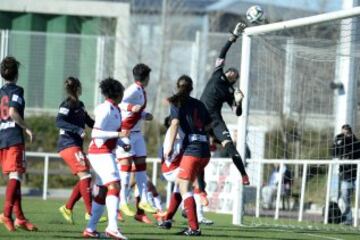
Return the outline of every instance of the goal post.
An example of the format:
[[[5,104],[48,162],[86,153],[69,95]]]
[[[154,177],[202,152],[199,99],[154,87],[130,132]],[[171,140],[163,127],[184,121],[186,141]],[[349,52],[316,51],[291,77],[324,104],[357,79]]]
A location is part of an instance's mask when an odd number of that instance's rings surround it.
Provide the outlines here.
[[[276,124],[286,145],[291,144],[294,149],[291,161],[300,161],[302,171],[301,175],[300,210],[297,218],[300,222],[303,218],[304,202],[304,193],[307,182],[307,171],[311,170],[312,162],[303,162],[301,142],[298,138],[305,137],[312,128],[305,125],[318,123],[320,127],[324,127],[323,121],[329,123],[329,118],[337,121],[331,124],[333,132],[324,139],[329,148],[334,135],[340,131],[340,127],[347,122],[355,126],[356,104],[355,91],[357,87],[357,80],[354,76],[358,70],[354,69],[353,64],[357,56],[351,50],[355,40],[350,37],[347,41],[340,39],[353,34],[355,26],[360,26],[358,16],[360,16],[360,6],[354,8],[276,23],[246,28],[242,36],[242,47],[240,73],[240,88],[245,94],[243,101],[243,114],[238,120],[237,146],[241,155],[245,158],[246,144],[249,125],[260,123],[272,130]],[[292,102],[293,113],[287,113],[281,108],[284,88],[276,83],[284,83],[275,77],[281,78],[284,71],[275,68],[286,68],[286,48],[294,52],[296,58],[290,67],[296,67],[300,66],[309,71],[298,72],[293,74],[303,74],[305,76],[297,76],[297,80],[290,90],[299,95],[307,93],[318,94],[320,98],[313,101],[307,106],[301,102],[301,96]],[[303,41],[293,41],[291,34],[294,29],[327,24],[330,29],[330,22],[335,22],[339,39],[332,40],[322,39],[312,43],[310,38]],[[342,89],[314,91],[314,86],[310,86],[309,82],[316,81],[316,85],[329,88],[329,78],[326,82],[321,79],[321,71],[316,71],[311,70],[311,64],[320,68],[331,69],[336,76],[330,81],[341,85]],[[243,187],[238,187],[236,196],[241,196],[234,199],[233,216],[233,224],[243,225],[244,208]],[[289,160],[286,151],[283,155],[278,153],[277,159],[285,159],[280,168]],[[277,189],[276,200],[275,219],[278,215],[278,203],[281,190]],[[252,58],[258,54],[260,48],[267,51],[254,62]],[[331,162],[328,166],[328,170],[338,171],[338,165]],[[328,208],[330,195],[326,194],[325,216]],[[335,72],[347,70],[347,76],[341,76]],[[287,127],[294,123],[302,126],[293,127],[288,133]],[[258,201],[256,201],[255,215],[259,216]],[[287,150],[288,146],[284,147],[279,145],[276,150]],[[262,112],[260,117],[255,120],[257,112]],[[276,118],[277,123],[271,123],[271,118]],[[315,144],[314,140],[310,138],[309,144]],[[357,205],[359,196],[355,195],[355,201]],[[333,172],[329,174],[328,179],[332,179]],[[347,23],[340,23],[344,19],[348,19]],[[262,92],[264,87],[272,89]],[[260,62],[263,69],[257,69]],[[311,159],[316,162],[323,158]],[[330,185],[326,193],[331,193]],[[257,187],[257,200],[260,191]],[[249,164],[257,162],[250,159]],[[298,121],[292,121],[295,115]],[[317,75],[312,78],[312,71]],[[354,219],[354,224],[358,222],[358,219]],[[253,96],[254,91],[257,91],[257,95]],[[281,35],[281,30],[287,34]],[[319,147],[319,153],[324,150]],[[262,171],[258,168],[256,174]],[[288,44],[294,44],[290,48]],[[262,107],[256,108],[256,104]],[[317,134],[322,136],[319,130]],[[290,140],[286,139],[290,134]],[[326,184],[332,184],[328,180]],[[321,145],[320,141],[315,143]],[[259,186],[259,182],[254,185]],[[271,102],[274,106],[270,107]],[[261,83],[262,80],[267,82]]]

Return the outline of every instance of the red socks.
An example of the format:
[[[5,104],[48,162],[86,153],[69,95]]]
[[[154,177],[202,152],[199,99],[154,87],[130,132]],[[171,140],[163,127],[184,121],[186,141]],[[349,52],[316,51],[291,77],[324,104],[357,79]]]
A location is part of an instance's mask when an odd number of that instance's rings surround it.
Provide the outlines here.
[[[66,204],[66,208],[72,210],[76,202],[82,197],[84,201],[85,206],[87,213],[91,214],[91,200],[92,202],[91,195],[91,191],[90,186],[91,182],[91,178],[86,178],[78,181],[78,182],[74,187],[71,195],[67,203]]]
[[[165,220],[171,220],[175,214],[180,204],[181,204],[182,198],[180,194],[181,193],[172,193],[172,195],[170,201],[169,207],[166,215]]]
[[[189,227],[193,230],[198,230],[199,228],[198,219],[197,221],[196,206],[195,201],[192,195],[189,195],[185,194],[187,195],[184,200],[184,208],[186,212],[188,220]]]
[[[79,190],[84,202],[86,210],[88,214],[91,214],[91,204],[92,200],[91,195],[91,188],[90,186],[91,182],[91,178],[84,178],[86,179],[81,179],[79,182]]]
[[[9,179],[7,185],[5,197],[4,207],[3,212],[4,212],[4,216],[7,217],[11,218],[13,208],[16,201],[19,195],[18,193],[20,190],[20,181],[19,181],[15,179]]]
[[[186,212],[188,220],[189,226],[192,230],[197,230],[199,229],[198,220],[197,222],[196,206],[195,201],[191,193],[187,193],[184,197],[184,208]],[[171,197],[170,203],[165,220],[171,220],[175,214],[182,200],[180,193],[173,193]]]
[[[80,187],[80,181],[78,181],[78,182],[74,187],[71,195],[69,199],[66,204],[66,208],[72,210],[76,202],[81,198]]]
[[[16,196],[14,204],[14,206],[13,210],[15,215],[17,219],[24,220],[26,219],[23,212],[21,202],[22,198],[21,193],[21,183],[18,181],[19,182],[18,187],[16,192]]]

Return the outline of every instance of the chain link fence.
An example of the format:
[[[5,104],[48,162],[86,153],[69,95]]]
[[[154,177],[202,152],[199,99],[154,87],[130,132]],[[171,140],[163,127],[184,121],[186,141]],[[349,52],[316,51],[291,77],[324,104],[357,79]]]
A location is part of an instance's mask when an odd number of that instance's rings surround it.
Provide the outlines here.
[[[47,113],[54,114],[57,110],[58,106],[65,96],[63,85],[65,78],[69,76],[76,76],[82,81],[83,91],[81,98],[90,112],[101,99],[98,89],[98,82],[105,77],[113,77],[117,78],[115,68],[115,45],[118,40],[113,37],[55,33],[12,31],[0,31],[0,54],[2,58],[8,55],[15,56],[21,63],[19,78],[19,85],[24,87],[26,104],[28,113]],[[127,57],[127,65],[122,67],[126,68],[127,79],[117,79],[128,86],[132,81],[132,69],[135,64],[141,62],[148,64],[152,68],[151,81],[148,89],[149,109],[157,110],[156,103],[161,103],[162,99],[172,94],[175,90],[175,84],[178,77],[183,74],[197,76],[197,71],[199,71],[198,62],[200,50],[194,41],[177,40],[167,41],[162,47],[151,42],[144,42],[136,40],[130,41],[126,47]],[[159,112],[164,115],[165,108]]]
[[[0,58],[9,55],[14,56],[21,62],[19,84],[24,87],[28,113],[56,113],[59,104],[64,97],[63,82],[67,76],[74,76],[79,78],[83,85],[83,94],[81,98],[90,112],[101,100],[98,90],[98,82],[105,77],[112,77],[119,78],[116,76],[115,61],[116,41],[123,41],[109,36],[102,36],[40,32],[7,31],[3,30],[0,34]],[[147,64],[152,68],[151,81],[148,87],[148,108],[162,118],[167,114],[167,109],[162,103],[165,98],[174,93],[176,80],[182,74],[189,74],[194,79],[194,97],[200,97],[201,93],[212,73],[215,61],[229,34],[224,33],[215,33],[197,32],[195,40],[166,40],[162,45],[160,32],[153,37],[151,41],[145,41],[137,35],[122,48],[126,50],[127,65],[122,67],[126,69],[126,79],[118,79],[127,86],[132,82],[132,67],[137,63],[142,62]],[[283,106],[287,96],[283,95],[284,91],[286,74],[291,70],[291,75],[296,78],[304,76],[302,83],[307,84],[311,78],[309,71],[305,71],[309,75],[298,74],[299,64],[303,65],[310,61],[294,62],[291,69],[284,68],[285,63],[291,60],[291,56],[285,56],[283,48],[295,46],[288,43],[282,38],[278,37],[265,43],[263,39],[255,39],[252,49],[251,92],[247,93],[251,98],[250,107],[251,111],[272,112]],[[233,45],[228,53],[226,61],[226,67],[240,68],[241,48],[241,38]],[[319,101],[324,114],[332,114],[332,105],[328,98],[320,99],[324,94],[307,94],[311,99],[311,103]],[[300,93],[295,95],[295,89],[302,89],[300,85],[291,90],[291,103],[301,107]],[[323,80],[318,77],[312,84],[316,90],[315,84],[320,84],[321,88],[329,91],[327,79],[334,79],[330,76]],[[320,67],[316,74],[329,75],[328,67]],[[269,68],[270,63],[280,66]],[[313,104],[306,104],[308,108]],[[279,89],[278,93],[273,89]]]

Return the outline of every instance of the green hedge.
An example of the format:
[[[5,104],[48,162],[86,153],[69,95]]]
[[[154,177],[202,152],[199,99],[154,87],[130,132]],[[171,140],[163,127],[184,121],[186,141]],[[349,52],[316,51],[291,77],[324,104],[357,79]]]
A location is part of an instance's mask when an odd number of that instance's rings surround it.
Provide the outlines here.
[[[56,147],[58,136],[58,130],[55,125],[55,116],[42,115],[40,116],[31,116],[26,118],[26,121],[33,132],[35,136],[33,143],[31,144],[27,142],[26,147],[27,151],[50,152],[56,152]],[[149,122],[151,123],[146,123],[144,127],[145,134],[145,140],[147,144],[148,156],[151,157],[157,157],[158,149],[162,141],[165,130],[161,124],[156,121]],[[90,130],[86,129],[86,135],[84,144],[84,148],[86,152],[86,150],[90,140]]]
[[[265,152],[265,158],[270,159],[314,159],[314,161],[318,159],[330,159],[331,157],[330,152],[333,139],[333,129],[327,128],[320,129],[307,126],[300,131],[301,127],[299,127],[295,121],[287,120],[283,125],[283,131],[280,127],[266,133]],[[308,187],[306,201],[309,202],[321,203],[325,196],[327,167],[320,165],[311,165],[308,170],[307,185]],[[293,192],[300,192],[301,176],[301,172],[298,173],[300,179],[294,178]],[[270,172],[272,168],[269,164],[268,166],[265,166],[264,172]],[[295,167],[291,166],[289,170],[293,171]],[[285,142],[284,134],[287,138],[287,145]],[[298,170],[302,171],[301,166]]]
[[[33,131],[34,137],[33,143],[26,142],[26,147],[27,151],[50,152],[56,152],[56,145],[58,137],[58,130],[55,125],[55,117],[51,116],[44,115],[42,116],[36,116],[26,117],[26,121],[28,125]]]
[[[32,130],[34,134],[34,141],[30,144],[27,139],[26,144],[26,151],[43,152],[56,152],[56,148],[59,132],[55,125],[55,116],[41,115],[39,116],[30,116],[25,118],[28,125]],[[162,141],[165,130],[159,122],[153,121],[149,123],[145,123],[144,127],[145,135],[145,140],[147,144],[149,157],[157,157],[158,153],[158,149]],[[48,183],[50,188],[60,188],[73,186],[78,179],[72,175],[66,165],[63,161],[50,161],[49,169],[55,169],[69,174],[50,174]],[[43,168],[43,159],[27,157],[29,173],[25,175],[25,182],[27,186],[38,188],[41,188],[43,179],[41,172]],[[91,131],[87,128],[84,144],[84,150],[87,151],[87,147],[89,144]],[[151,173],[152,169],[152,165],[148,165],[148,172]],[[3,178],[0,178],[0,184],[4,185],[5,182]],[[38,172],[36,174],[30,172],[32,171]]]
[[[307,127],[299,133],[297,125],[295,122],[290,121],[285,124],[285,131],[281,131],[280,127],[266,133],[265,152],[265,158],[272,159],[319,159],[331,159],[330,152],[331,148],[333,139],[333,129],[328,128],[322,129],[318,129]],[[288,138],[287,141],[287,147],[285,142],[284,135]],[[298,152],[298,157],[297,154],[296,147],[299,147]]]

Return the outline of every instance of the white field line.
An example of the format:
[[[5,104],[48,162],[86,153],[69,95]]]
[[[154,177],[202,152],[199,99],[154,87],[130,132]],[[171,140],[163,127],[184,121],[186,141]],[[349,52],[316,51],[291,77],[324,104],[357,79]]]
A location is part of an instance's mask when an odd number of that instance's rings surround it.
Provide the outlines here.
[[[319,234],[303,233],[299,233],[301,234],[317,238],[321,239],[334,240],[345,240],[341,238],[340,238],[324,236]],[[282,232],[295,233],[291,231],[290,230],[282,229],[281,229],[273,229],[270,231],[277,232]],[[246,227],[245,225],[241,227]],[[247,226],[250,228],[252,227]]]
[[[324,236],[316,234],[304,233],[302,233],[302,234],[318,238],[332,240],[344,240],[341,238],[339,238]]]

